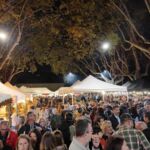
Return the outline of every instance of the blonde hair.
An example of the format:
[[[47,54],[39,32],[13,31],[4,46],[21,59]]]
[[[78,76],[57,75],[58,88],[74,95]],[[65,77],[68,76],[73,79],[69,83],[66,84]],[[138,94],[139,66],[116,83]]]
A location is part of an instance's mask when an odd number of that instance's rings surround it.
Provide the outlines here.
[[[29,136],[25,134],[21,134],[18,138],[16,148],[16,150],[19,150],[18,146],[20,138],[21,139],[26,139],[29,145],[28,148],[28,150],[33,150],[30,138]]]
[[[103,133],[105,133],[105,129],[109,126],[113,127],[112,126],[112,123],[110,121],[106,120],[102,122],[100,126],[101,129]]]

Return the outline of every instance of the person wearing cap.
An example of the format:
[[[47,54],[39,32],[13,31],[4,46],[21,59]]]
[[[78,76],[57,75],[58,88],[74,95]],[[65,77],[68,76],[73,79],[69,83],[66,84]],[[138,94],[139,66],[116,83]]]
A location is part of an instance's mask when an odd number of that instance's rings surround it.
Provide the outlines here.
[[[120,136],[120,137],[124,138],[130,150],[141,150],[141,146],[144,150],[150,150],[150,144],[144,134],[139,130],[133,128],[133,122],[132,117],[127,113],[125,113],[120,116],[121,125],[118,131],[116,131],[114,135]]]

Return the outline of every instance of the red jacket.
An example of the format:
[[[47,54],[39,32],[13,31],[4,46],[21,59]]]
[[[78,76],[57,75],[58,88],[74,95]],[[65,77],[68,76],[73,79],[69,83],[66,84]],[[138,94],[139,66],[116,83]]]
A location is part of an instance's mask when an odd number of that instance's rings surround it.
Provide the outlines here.
[[[18,137],[17,133],[14,132],[10,130],[7,137],[6,141],[6,145],[7,145],[11,146],[13,150],[15,150]]]

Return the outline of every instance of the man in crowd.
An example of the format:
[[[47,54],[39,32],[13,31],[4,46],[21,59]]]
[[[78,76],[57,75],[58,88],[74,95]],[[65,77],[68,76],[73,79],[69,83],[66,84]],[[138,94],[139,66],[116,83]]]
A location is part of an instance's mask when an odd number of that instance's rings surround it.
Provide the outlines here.
[[[120,118],[121,124],[120,128],[119,129],[115,134],[116,135],[120,136],[125,139],[125,140],[127,144],[130,149],[131,150],[141,150],[141,146],[144,150],[150,150],[150,144],[143,133],[142,132],[138,130],[133,128],[133,122],[132,118],[129,114],[125,113],[123,114],[122,114]]]
[[[89,141],[91,140],[92,134],[92,128],[91,121],[87,119],[79,119],[76,123],[75,127],[76,133],[75,137],[73,139],[69,148],[69,150],[89,150]]]
[[[120,125],[120,120],[119,113],[120,115],[120,110],[119,105],[118,107],[117,105],[113,107],[112,110],[112,114],[110,118],[108,119],[111,121],[113,129],[116,130],[117,130],[118,125]]]
[[[148,100],[145,100],[144,105],[144,107],[139,110],[139,114],[140,120],[142,120],[143,122],[144,118],[143,119],[144,115],[145,112],[150,112],[150,99],[146,99]]]
[[[39,124],[34,121],[36,121],[36,117],[34,113],[32,112],[28,112],[27,115],[27,119],[25,125],[24,125],[19,129],[18,134],[18,135],[23,134],[28,134],[31,130],[36,128],[37,129],[41,131],[42,129]]]
[[[1,143],[0,141],[1,148],[5,149],[6,150],[15,150],[16,145],[18,136],[17,135],[17,134],[8,127],[8,122],[6,121],[1,121],[0,126],[0,139]]]

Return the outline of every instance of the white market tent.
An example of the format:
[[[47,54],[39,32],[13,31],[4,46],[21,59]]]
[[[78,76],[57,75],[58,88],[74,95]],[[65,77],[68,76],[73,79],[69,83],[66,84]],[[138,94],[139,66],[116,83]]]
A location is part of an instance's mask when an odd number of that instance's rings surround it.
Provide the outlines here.
[[[79,83],[73,86],[72,87],[75,92],[127,92],[127,88],[122,86],[115,85],[108,83],[107,83],[96,78],[91,75],[89,75],[89,76]]]
[[[17,91],[21,92],[18,87],[12,85],[11,83],[7,82],[6,81],[5,85],[10,88]]]
[[[5,93],[11,96],[11,98],[17,99],[15,100],[18,102],[25,102],[25,95],[24,94],[20,92],[10,88],[11,87],[8,87],[2,83],[0,81],[0,93],[3,92],[1,93]]]
[[[11,99],[11,95],[4,93],[3,94],[0,90],[0,103],[6,100]]]
[[[49,89],[44,87],[32,88],[27,87],[23,86],[22,87],[21,86],[19,90],[23,92],[23,93],[35,95],[52,95],[55,93],[49,90]]]
[[[62,96],[68,94],[72,94],[73,92],[73,88],[71,87],[61,87],[56,91],[55,92],[55,96],[59,96],[57,95]]]
[[[70,87],[72,87],[79,84],[79,83],[82,81],[78,80]]]

